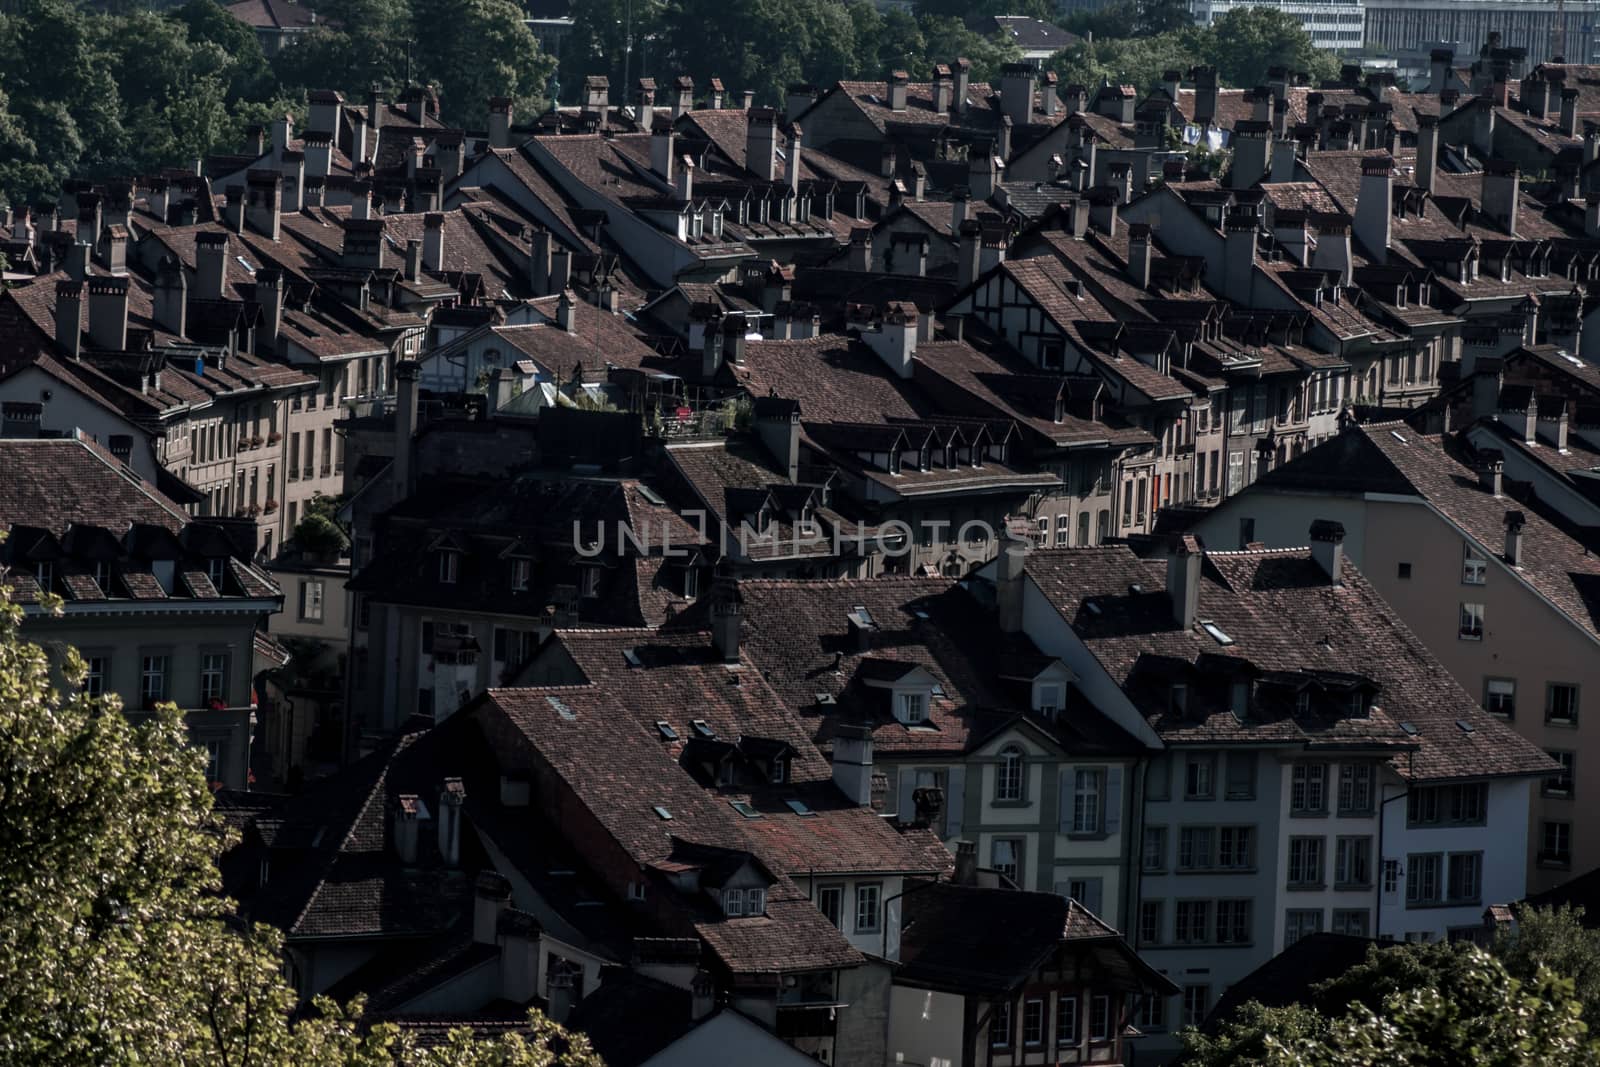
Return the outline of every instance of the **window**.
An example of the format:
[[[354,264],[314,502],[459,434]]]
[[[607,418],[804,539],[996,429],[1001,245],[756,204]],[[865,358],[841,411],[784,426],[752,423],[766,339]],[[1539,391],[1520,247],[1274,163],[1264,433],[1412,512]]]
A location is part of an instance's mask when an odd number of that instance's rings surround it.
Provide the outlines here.
[[[1446,894],[1447,899],[1454,903],[1477,903],[1481,895],[1483,853],[1473,852],[1469,853],[1453,853],[1448,856]]]
[[[1199,1026],[1203,1021],[1208,1007],[1209,997],[1209,985],[1185,985],[1183,989],[1184,1021],[1185,1026]]]
[[[1516,683],[1511,679],[1488,678],[1485,682],[1484,708],[1491,713],[1509,720],[1514,719],[1515,709]]]
[[[111,592],[112,578],[112,569],[110,563],[103,561],[96,561],[93,565],[93,577],[96,584],[105,595],[109,596]]]
[[[1463,543],[1463,559],[1462,584],[1471,585],[1482,585],[1486,584],[1488,561],[1477,555],[1471,543]]]
[[[1324,839],[1319,837],[1290,837],[1287,884],[1292,887],[1307,887],[1320,886],[1322,882],[1322,859]]]
[[[1012,838],[997,838],[991,844],[991,865],[993,869],[1020,884],[1023,844],[1022,839]]]
[[[1163,752],[1152,757],[1148,765],[1145,780],[1145,799],[1153,801],[1165,801],[1171,798],[1171,778],[1172,762],[1169,753]]]
[[[1237,899],[1233,900],[1219,900],[1216,905],[1216,942],[1220,944],[1248,944],[1251,940],[1251,915],[1252,901],[1248,899]]]
[[[1487,786],[1481,783],[1453,786],[1450,793],[1450,807],[1451,821],[1458,824],[1480,824],[1485,822],[1487,794]]]
[[[109,668],[109,658],[102,656],[85,656],[86,671],[83,690],[86,695],[96,697],[104,695],[105,691],[106,676]]]
[[[1090,998],[1089,1025],[1089,1037],[1091,1041],[1105,1041],[1111,1039],[1111,1012],[1110,997],[1106,995],[1095,995]]]
[[[1462,640],[1482,640],[1484,631],[1484,605],[1480,603],[1464,603],[1460,605],[1458,637]]]
[[[1485,818],[1487,787],[1483,782],[1458,786],[1413,788],[1408,794],[1408,825],[1454,824],[1465,825],[1482,824]]]
[[[1103,878],[1072,878],[1066,884],[1068,898],[1077,902],[1091,912],[1097,914],[1101,911],[1103,886]]]
[[[1075,774],[1073,832],[1087,834],[1099,833],[1102,827],[1101,810],[1102,803],[1103,773],[1099,770],[1077,770]]]
[[[452,550],[444,550],[439,552],[439,581],[443,584],[454,584],[457,580],[459,564],[459,553]]]
[[[1250,869],[1253,865],[1253,828],[1248,826],[1220,827],[1217,833],[1218,840],[1217,867],[1226,869],[1237,870]]]
[[[1321,909],[1291,909],[1286,912],[1285,927],[1285,949],[1304,937],[1322,931],[1323,913]]]
[[[1375,768],[1369,765],[1343,764],[1340,768],[1338,810],[1341,815],[1366,814],[1372,811]]]
[[[1562,766],[1557,774],[1545,779],[1542,786],[1542,793],[1547,796],[1571,797],[1573,793],[1574,752],[1548,749],[1547,754]]]
[[[140,695],[146,703],[165,700],[167,695],[167,681],[168,657],[163,655],[147,655],[142,658]]]
[[[206,754],[205,778],[207,782],[217,782],[221,781],[222,741],[212,739],[205,741],[203,746]]]
[[[596,598],[600,595],[601,575],[601,568],[592,566],[581,567],[579,575],[580,583],[580,596],[584,598]]]
[[[745,902],[744,890],[739,888],[731,888],[723,891],[723,906],[725,914],[730,917],[739,917],[744,914]]]
[[[1177,901],[1175,915],[1174,942],[1178,944],[1198,944],[1207,942],[1209,930],[1210,900]]]
[[[531,560],[524,558],[513,558],[510,562],[510,587],[512,591],[520,592],[528,590],[531,571]]]
[[[1076,995],[1062,993],[1057,996],[1056,1011],[1056,1041],[1059,1046],[1072,1046],[1079,1043],[1078,1027],[1079,1001]]]
[[[1069,547],[1071,533],[1070,518],[1067,514],[1057,516],[1055,531],[1055,541],[1056,547]]]
[[[1186,762],[1185,789],[1185,799],[1211,799],[1214,794],[1214,781],[1215,759],[1214,755],[1190,755]]]
[[[917,724],[925,722],[927,718],[926,694],[918,693],[901,693],[896,696],[900,722],[907,724]]]
[[[990,1042],[992,1047],[1009,1047],[1012,1042],[1012,1003],[1008,1001],[1001,1001],[994,1004],[990,1025]]]
[[[1415,854],[1408,856],[1406,896],[1408,905],[1437,903],[1440,899],[1442,855],[1437,853],[1425,854]]]
[[[1408,562],[1399,562],[1397,568],[1397,577],[1401,580],[1410,580],[1412,576],[1412,564]]]
[[[1577,725],[1579,711],[1579,688],[1576,684],[1564,683],[1548,683],[1547,688],[1545,718],[1546,722],[1567,725]]]
[[[1328,765],[1318,763],[1300,763],[1293,766],[1291,784],[1291,812],[1295,814],[1320,814],[1326,811],[1325,794]]]
[[[1020,802],[1023,798],[1024,772],[1024,758],[1022,750],[1015,746],[1007,746],[1001,753],[997,768],[995,800],[1005,802]]]
[[[1255,776],[1257,761],[1256,753],[1235,751],[1227,754],[1226,762],[1225,799],[1234,800],[1253,799],[1255,792]]]
[[[1167,839],[1165,827],[1147,826],[1143,833],[1142,869],[1147,872],[1160,871],[1165,868]]]
[[[1024,1046],[1035,1047],[1043,1045],[1045,1034],[1045,1002],[1041,999],[1034,998],[1025,1000],[1022,1023],[1022,1038]]]
[[[1541,863],[1563,866],[1570,866],[1571,860],[1570,848],[1571,832],[1571,823],[1563,821],[1545,821],[1542,826],[1542,844],[1539,859]]]
[[[1407,793],[1408,824],[1413,825],[1435,823],[1439,822],[1440,800],[1440,788],[1414,788]]]
[[[226,700],[227,653],[206,653],[201,655],[201,670],[200,685],[202,701],[209,702],[215,700]]]
[[[1180,830],[1178,869],[1199,869],[1210,868],[1214,862],[1213,846],[1214,842],[1212,827],[1185,827]]]
[[[1371,837],[1339,837],[1336,842],[1335,887],[1365,887],[1371,885],[1371,863],[1372,841]]]
[[[1255,541],[1255,521],[1253,517],[1244,517],[1239,520],[1239,547],[1242,549]]]
[[[1400,864],[1398,860],[1386,859],[1383,862],[1383,894],[1392,895],[1398,892],[1400,873]]]
[[[1141,901],[1139,919],[1139,939],[1141,945],[1160,945],[1164,923],[1164,901]]]
[[[870,932],[879,930],[880,919],[879,915],[880,909],[881,887],[876,884],[857,885],[856,894],[856,917],[855,928],[857,932]]]
[[[764,916],[765,908],[765,888],[756,887],[748,890],[746,897],[746,914],[750,916]]]
[[[1037,689],[1037,698],[1036,711],[1047,718],[1053,718],[1061,708],[1063,700],[1061,687],[1056,685],[1039,685]]]
[[[829,922],[837,928],[842,928],[842,910],[844,891],[843,885],[828,885],[819,887],[817,899],[818,908]]]
[[[324,584],[323,580],[305,579],[300,582],[300,595],[299,616],[301,621],[322,621],[324,617]]]
[[[1369,936],[1369,921],[1370,913],[1364,909],[1334,909],[1332,913],[1332,933],[1363,937]]]
[[[1165,1010],[1166,998],[1161,996],[1147,996],[1140,1001],[1139,1009],[1136,1015],[1136,1025],[1144,1033],[1165,1031]]]

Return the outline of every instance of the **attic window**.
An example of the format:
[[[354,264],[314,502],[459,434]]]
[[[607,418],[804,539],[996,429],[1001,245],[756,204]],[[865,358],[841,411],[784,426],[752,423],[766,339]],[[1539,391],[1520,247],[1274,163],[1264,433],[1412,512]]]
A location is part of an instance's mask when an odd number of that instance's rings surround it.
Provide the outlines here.
[[[908,725],[923,724],[927,719],[928,704],[927,693],[919,692],[898,693],[895,697],[895,709],[896,717],[901,722]]]
[[[235,256],[236,260],[245,271],[252,275],[256,272],[256,268],[241,256]]]
[[[547,696],[546,699],[549,704],[558,714],[562,718],[568,721],[576,721],[577,717],[576,713],[568,706],[563,702],[554,696]]]
[[[207,577],[215,589],[221,593],[227,565],[227,559],[218,557],[207,560]]]
[[[666,741],[675,741],[679,739],[679,736],[674,728],[666,720],[658,720],[655,724],[657,730],[662,739]]]
[[[637,668],[641,666],[642,662],[635,648],[628,648],[623,650],[622,654],[629,667],[633,668]]]
[[[803,801],[796,799],[789,799],[784,802],[790,809],[794,813],[799,816],[814,816],[816,813],[809,808]]]
[[[691,720],[691,725],[697,735],[706,738],[713,738],[716,736],[715,732],[705,720],[699,718]]]
[[[453,550],[446,549],[439,552],[439,581],[443,584],[455,584],[458,576],[459,553]]]
[[[742,816],[748,819],[757,819],[762,817],[761,813],[754,808],[749,802],[740,800],[730,801],[731,807]]]
[[[1201,620],[1200,624],[1203,630],[1220,645],[1227,646],[1234,644],[1234,639],[1213,622],[1209,620]]]

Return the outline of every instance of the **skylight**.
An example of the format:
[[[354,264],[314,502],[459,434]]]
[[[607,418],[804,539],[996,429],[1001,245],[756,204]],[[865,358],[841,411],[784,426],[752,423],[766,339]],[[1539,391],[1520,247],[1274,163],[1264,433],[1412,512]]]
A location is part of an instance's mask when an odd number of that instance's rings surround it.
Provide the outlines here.
[[[1407,444],[1407,439],[1402,434],[1397,431],[1391,430],[1390,435],[1398,442],[1402,444]]]
[[[256,272],[256,268],[241,256],[235,256],[236,261],[240,264],[242,268],[252,275]]]
[[[1209,620],[1202,620],[1200,624],[1207,634],[1213,638],[1219,645],[1229,646],[1235,643],[1234,639],[1213,622]]]
[[[563,702],[554,696],[547,696],[546,699],[550,706],[564,719],[570,721],[575,721],[577,717],[576,713]]]
[[[730,805],[734,810],[747,819],[753,819],[762,818],[761,813],[747,802],[740,800],[730,801]]]
[[[1093,599],[1085,600],[1085,608],[1091,615],[1098,616],[1102,614],[1102,610],[1097,601]]]
[[[637,668],[642,665],[641,660],[635,648],[628,648],[623,650],[623,656],[625,660],[630,667]]]
[[[679,736],[674,728],[666,720],[658,720],[655,725],[663,740],[670,741],[675,741],[679,739]]]
[[[797,799],[787,799],[785,802],[792,812],[800,816],[812,816],[816,814],[802,801]]]
[[[931,688],[931,694],[936,697],[944,697],[946,693],[941,683],[935,682]]]
[[[1464,734],[1473,734],[1475,729],[1473,725],[1465,720],[1458,719],[1455,724]]]
[[[639,494],[650,503],[657,506],[665,506],[665,500],[655,491],[650,487],[641,483],[638,487]]]
[[[699,718],[691,720],[691,725],[696,733],[701,737],[712,738],[716,737],[715,732],[705,720]]]
[[[836,702],[832,694],[821,692],[815,693],[815,703],[821,706],[833,706]]]
[[[654,812],[662,821],[669,821],[673,819],[672,814],[663,806],[657,805],[652,808]]]
[[[1416,726],[1410,722],[1400,722],[1400,729],[1409,736],[1417,736],[1419,732]]]

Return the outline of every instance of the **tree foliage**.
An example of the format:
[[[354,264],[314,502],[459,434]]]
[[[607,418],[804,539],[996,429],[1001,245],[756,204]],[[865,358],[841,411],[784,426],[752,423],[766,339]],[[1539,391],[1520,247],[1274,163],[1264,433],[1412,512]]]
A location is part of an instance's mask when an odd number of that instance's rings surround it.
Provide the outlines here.
[[[179,711],[166,704],[136,724],[123,715],[115,697],[93,698],[82,692],[85,662],[70,648],[56,659],[20,636],[22,613],[0,583],[0,864],[0,1062],[41,1065],[116,1064],[377,1067],[399,1063],[430,1067],[601,1067],[586,1042],[536,1015],[529,1020],[533,1036],[481,1041],[457,1032],[443,1048],[420,1050],[392,1024],[363,1025],[358,1003],[345,1009],[321,999],[307,1019],[290,1023],[297,996],[281,976],[281,937],[269,927],[240,928],[218,890],[217,858],[228,839],[212,814],[201,753],[191,746]]]

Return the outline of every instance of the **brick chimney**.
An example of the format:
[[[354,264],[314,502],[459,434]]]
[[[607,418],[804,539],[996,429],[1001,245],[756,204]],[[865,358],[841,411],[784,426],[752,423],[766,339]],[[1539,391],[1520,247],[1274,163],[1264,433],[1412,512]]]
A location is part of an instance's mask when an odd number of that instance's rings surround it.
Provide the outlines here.
[[[209,231],[202,231],[196,235],[196,274],[194,296],[201,300],[215,300],[222,299],[226,284],[226,263],[228,239],[226,234]]]

